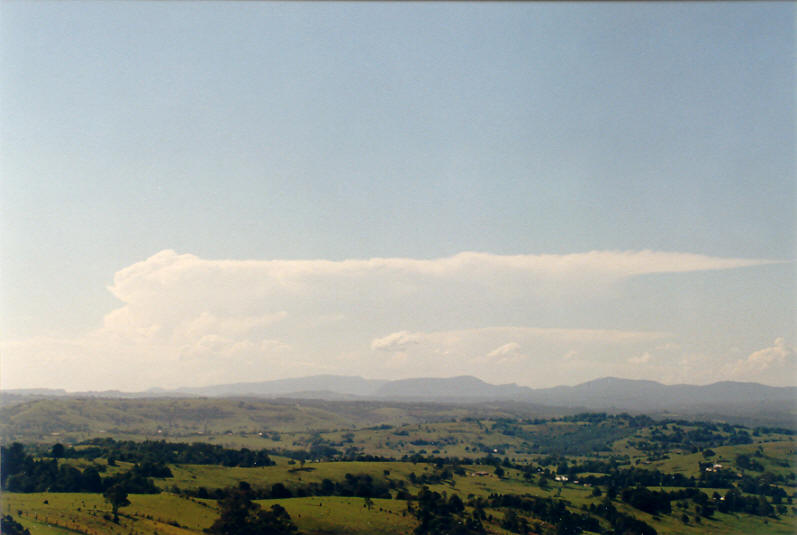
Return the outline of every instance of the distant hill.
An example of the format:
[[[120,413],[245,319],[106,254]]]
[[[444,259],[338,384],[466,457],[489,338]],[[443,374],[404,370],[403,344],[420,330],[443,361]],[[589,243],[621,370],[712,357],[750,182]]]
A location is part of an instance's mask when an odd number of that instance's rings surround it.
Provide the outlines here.
[[[653,381],[624,379],[609,377],[594,380],[577,385],[537,389],[512,384],[494,385],[471,376],[443,378],[415,378],[389,381],[362,378],[358,376],[318,375],[306,377],[257,382],[225,384],[202,387],[180,388],[172,391],[157,389],[134,393],[113,391],[69,393],[62,390],[31,389],[2,391],[2,405],[14,404],[29,399],[57,397],[141,398],[150,397],[246,397],[312,399],[343,401],[360,400],[466,403],[491,401],[532,404],[542,406],[598,411],[685,415],[732,416],[741,421],[797,422],[797,387],[775,387],[745,382],[720,382],[708,385],[666,385]]]
[[[477,398],[495,400],[512,400],[523,399],[534,390],[526,387],[520,387],[514,384],[502,385],[493,385],[471,376],[461,376],[449,378],[417,378],[391,381],[384,384],[374,393],[375,397],[390,399],[411,399],[444,400],[459,399],[464,400]]]
[[[778,425],[797,426],[797,387],[776,387],[744,382],[720,382],[708,385],[665,385],[654,381],[621,379],[610,377],[598,379],[574,386],[560,386],[551,388],[533,389],[513,384],[493,385],[469,376],[449,378],[411,379],[387,382],[374,393],[376,398],[390,400],[443,401],[451,402],[496,401],[529,403],[534,405],[594,411],[645,413],[659,416],[714,419],[718,417],[747,425]]]
[[[591,381],[573,387],[565,386],[534,390],[527,399],[559,406],[582,406],[605,409],[620,409],[637,411],[674,410],[694,409],[701,406],[728,407],[774,402],[797,405],[797,387],[773,387],[754,383],[732,382],[720,382],[704,386],[696,385],[666,385],[653,381],[631,380],[608,377]]]
[[[226,384],[203,387],[179,388],[176,392],[205,396],[262,396],[269,397],[306,392],[322,393],[327,392],[336,399],[341,395],[370,397],[383,385],[389,381],[383,380],[371,380],[356,376],[317,375],[305,377],[257,382]]]

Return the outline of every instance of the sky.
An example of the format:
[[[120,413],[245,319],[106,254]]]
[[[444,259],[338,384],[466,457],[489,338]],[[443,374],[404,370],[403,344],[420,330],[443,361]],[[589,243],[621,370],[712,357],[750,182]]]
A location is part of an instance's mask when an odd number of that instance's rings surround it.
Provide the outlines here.
[[[167,388],[327,374],[385,378],[473,375],[490,382],[545,387],[609,376],[697,384],[728,380],[797,386],[797,209],[795,150],[795,7],[793,3],[427,3],[5,2],[0,5],[0,387],[84,390]]]

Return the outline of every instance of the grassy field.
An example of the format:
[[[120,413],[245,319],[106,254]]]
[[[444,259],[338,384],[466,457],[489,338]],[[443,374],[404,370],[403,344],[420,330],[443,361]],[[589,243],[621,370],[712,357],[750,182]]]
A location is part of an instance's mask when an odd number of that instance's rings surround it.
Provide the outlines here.
[[[793,435],[756,429],[749,444],[727,443],[741,429],[720,425],[713,427],[711,447],[668,442],[674,432],[698,435],[702,424],[639,424],[628,418],[606,418],[583,422],[568,418],[544,421],[513,415],[498,406],[469,411],[460,407],[367,403],[351,405],[309,406],[253,400],[188,400],[71,400],[59,408],[69,430],[51,431],[50,408],[33,403],[14,406],[14,421],[2,424],[20,435],[39,437],[28,444],[37,459],[47,460],[52,443],[57,440],[68,445],[81,438],[111,436],[117,440],[164,440],[168,442],[204,442],[229,448],[268,449],[276,465],[252,467],[168,463],[173,477],[153,479],[161,494],[130,494],[130,505],[120,509],[120,524],[112,523],[110,506],[100,494],[37,492],[24,494],[5,491],[0,500],[3,513],[16,518],[34,534],[59,535],[67,533],[137,535],[202,533],[219,515],[217,501],[192,497],[201,487],[210,492],[248,482],[253,488],[270,490],[278,482],[294,493],[325,480],[342,483],[348,475],[366,475],[390,488],[394,498],[402,491],[416,496],[423,486],[447,496],[457,494],[472,512],[475,499],[497,495],[513,495],[566,501],[569,512],[581,514],[606,499],[606,486],[597,494],[585,482],[541,480],[543,470],[555,475],[565,461],[570,466],[592,461],[697,478],[706,473],[700,463],[721,464],[726,474],[744,474],[756,481],[775,481],[790,499],[795,497],[794,473],[797,468],[797,442]],[[311,496],[257,501],[266,509],[276,502],[283,506],[304,535],[412,533],[419,521],[408,512],[405,499],[374,499],[369,508],[363,498],[336,496]],[[618,511],[648,523],[660,535],[739,534],[797,534],[793,503],[770,501],[784,509],[777,517],[715,513],[709,517],[702,516],[695,502],[672,503],[672,514],[651,515],[617,499],[611,501]],[[499,478],[495,465],[463,464],[441,479],[435,462],[341,460],[346,455],[451,457],[483,459],[489,454],[502,462],[503,475]],[[58,462],[83,470],[93,465],[103,467],[102,477],[118,476],[134,469],[134,462],[118,461],[109,467],[105,457],[92,459],[66,458]],[[508,511],[487,506],[486,533],[509,534],[500,524]],[[298,451],[309,452],[320,446],[339,453],[300,462],[289,458]],[[555,526],[523,513],[530,526],[545,535],[556,533]],[[757,462],[758,469],[744,469],[740,464],[740,455]],[[520,469],[532,464],[531,478]],[[679,489],[653,487],[652,491],[673,491]],[[608,520],[600,518],[601,525],[608,530]],[[700,489],[711,497],[715,489]],[[716,489],[723,496],[727,488]]]
[[[215,440],[240,447],[272,447],[258,432],[305,433],[320,431],[360,429],[382,425],[396,426],[435,422],[450,422],[463,417],[493,418],[498,417],[522,418],[571,414],[571,410],[519,405],[513,406],[497,403],[464,406],[429,403],[410,403],[365,401],[359,402],[343,402],[306,400],[220,399],[195,398],[117,399],[93,398],[41,399],[0,407],[0,435],[5,443],[13,441],[71,443],[99,436],[110,436],[135,440],[154,439],[181,440]]]
[[[202,532],[218,516],[215,501],[181,497],[167,493],[156,495],[130,495],[131,506],[122,508],[118,525],[110,521],[110,507],[98,494],[37,493],[29,494],[7,493],[3,497],[2,512],[16,516],[34,535],[77,533],[96,535],[104,534],[177,535]],[[364,499],[328,496],[256,501],[265,507],[277,502],[284,507],[302,532],[309,535],[334,534],[410,534],[417,524],[416,520],[406,513],[406,503],[401,500],[374,499],[371,509],[366,507]],[[662,535],[688,535],[711,534],[743,535],[756,534],[786,535],[797,532],[794,517],[774,519],[741,514],[716,513],[712,519],[702,519],[699,524],[685,524],[679,519],[680,514],[655,517],[633,509],[623,504],[618,504],[618,509],[634,515],[650,524]],[[474,478],[458,478],[455,485],[433,485],[431,489],[451,493],[484,495],[490,492],[509,492],[523,490],[521,482],[505,481],[485,483]],[[570,501],[576,509],[590,501],[589,492],[572,485],[556,486],[547,491],[527,486],[530,495],[557,496]],[[496,524],[486,526],[490,533],[511,533]],[[488,510],[498,519],[503,517],[503,511]]]
[[[320,483],[323,479],[342,480],[346,473],[357,474],[367,474],[377,478],[385,478],[385,470],[391,473],[388,477],[405,479],[415,467],[420,466],[416,471],[429,467],[425,465],[415,465],[411,463],[389,462],[321,462],[319,463],[308,463],[302,467],[298,464],[293,465],[281,464],[273,466],[248,468],[207,465],[175,465],[171,467],[173,478],[155,479],[156,484],[164,488],[175,485],[185,489],[195,489],[201,487],[211,489],[232,486],[241,481],[246,481],[255,486],[270,486],[276,483],[283,483],[289,488],[312,482]]]
[[[285,500],[261,500],[257,502],[268,508],[274,503],[279,503],[286,509],[302,532],[310,534],[339,533],[358,535],[385,534],[389,535],[410,534],[417,523],[415,519],[406,514],[405,502],[394,500],[374,499],[371,509],[366,508],[363,498],[327,497],[310,497]]]
[[[218,515],[215,501],[182,497],[168,492],[154,495],[130,495],[131,505],[121,509],[121,520],[119,525],[110,522],[110,507],[99,494],[67,493],[4,493],[2,501],[2,513],[15,515],[34,534],[174,534],[199,533],[210,525]],[[280,464],[276,466],[253,468],[235,468],[201,465],[171,465],[174,478],[156,480],[162,486],[167,484],[185,488],[206,487],[215,488],[233,485],[240,481],[265,486],[280,482],[290,488],[295,484],[342,479],[345,474],[369,474],[376,478],[406,479],[411,472],[419,475],[433,470],[433,466],[423,463],[367,462],[327,462],[311,464],[297,470],[298,465]],[[418,521],[406,513],[406,501],[374,499],[370,510],[362,498],[325,496],[257,501],[265,507],[277,502],[284,506],[302,532],[309,535],[338,533],[361,534],[379,533],[392,534],[411,533]],[[430,490],[468,497],[489,495],[493,493],[552,497],[567,500],[575,512],[596,501],[591,488],[569,482],[554,482],[545,490],[524,480],[519,470],[507,470],[503,479],[492,475],[475,475],[483,467],[475,467],[447,482],[429,485]],[[776,519],[742,514],[716,514],[710,519],[703,518],[697,525],[695,510],[688,510],[690,524],[684,524],[677,509],[672,515],[653,516],[616,502],[618,509],[648,522],[661,534],[791,534],[797,532],[793,515]],[[496,524],[488,525],[490,533],[510,533]],[[503,517],[503,511],[493,510],[496,520]],[[410,485],[410,489],[416,492],[420,487]]]
[[[4,514],[12,514],[34,533],[82,533],[94,535],[134,533],[180,535],[199,532],[210,525],[217,516],[215,503],[204,504],[199,500],[190,500],[166,493],[154,495],[129,495],[131,505],[120,510],[120,524],[114,524],[110,519],[110,507],[100,494],[70,493],[34,493],[28,494],[4,493],[2,509]]]

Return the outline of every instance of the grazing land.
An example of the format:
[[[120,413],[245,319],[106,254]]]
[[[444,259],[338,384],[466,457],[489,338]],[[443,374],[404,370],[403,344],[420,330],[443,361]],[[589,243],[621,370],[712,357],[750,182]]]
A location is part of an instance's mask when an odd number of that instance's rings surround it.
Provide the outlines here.
[[[246,510],[245,520],[265,533],[339,534],[510,533],[570,534],[586,533],[693,534],[794,534],[797,446],[793,429],[607,413],[575,413],[518,404],[457,405],[453,404],[235,399],[44,399],[3,407],[2,502],[4,533],[59,534],[152,534],[229,533],[235,509]]]

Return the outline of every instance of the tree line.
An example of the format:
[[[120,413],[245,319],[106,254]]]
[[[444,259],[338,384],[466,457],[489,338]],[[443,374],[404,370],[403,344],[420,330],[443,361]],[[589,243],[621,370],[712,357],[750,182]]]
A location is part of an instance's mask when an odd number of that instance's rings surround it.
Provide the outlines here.
[[[0,447],[0,488],[5,491],[29,493],[34,492],[80,492],[101,493],[116,485],[120,486],[130,493],[156,493],[160,492],[149,477],[171,477],[171,471],[163,464],[148,462],[134,465],[130,470],[103,477],[99,473],[107,470],[107,466],[93,465],[81,470],[64,462],[59,464],[58,459],[37,459],[26,453],[23,446],[14,442],[9,448]]]
[[[93,459],[99,457],[130,462],[139,462],[147,460],[175,464],[204,464],[237,467],[269,466],[274,464],[268,454],[268,450],[231,449],[216,445],[198,442],[186,443],[159,441],[119,441],[109,438],[88,440],[77,447],[71,447],[63,449],[63,457]]]

